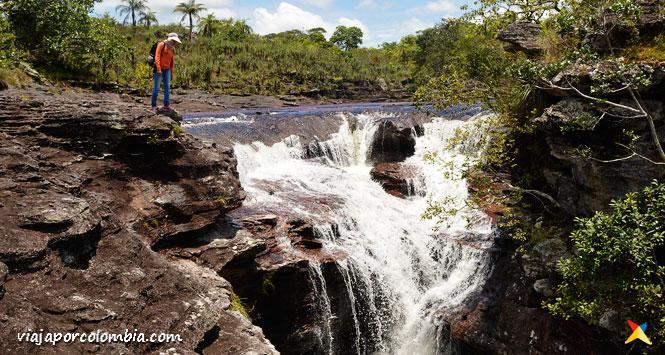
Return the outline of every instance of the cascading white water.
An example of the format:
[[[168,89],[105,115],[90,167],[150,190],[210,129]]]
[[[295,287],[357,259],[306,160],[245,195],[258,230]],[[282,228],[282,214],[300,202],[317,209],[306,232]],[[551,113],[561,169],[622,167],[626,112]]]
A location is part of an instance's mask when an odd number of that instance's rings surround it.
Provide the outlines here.
[[[437,118],[424,125],[424,135],[416,139],[416,153],[404,163],[418,168],[419,175],[410,182],[410,197],[403,199],[388,194],[370,176],[371,167],[367,161],[378,125],[384,114],[343,115],[344,121],[338,133],[326,142],[319,142],[314,148],[326,158],[305,160],[301,158],[305,149],[295,135],[270,147],[260,143],[235,146],[241,182],[248,196],[244,204],[267,212],[304,216],[316,222],[316,236],[326,240],[325,249],[344,251],[349,257],[339,263],[350,295],[355,326],[357,348],[380,353],[415,354],[435,354],[445,350],[440,341],[441,316],[455,311],[470,295],[481,287],[490,270],[487,250],[491,243],[492,228],[488,218],[482,213],[466,206],[467,184],[462,175],[462,166],[472,159],[460,145],[451,149],[447,144],[457,128],[473,124],[473,119],[467,122]],[[457,210],[442,223],[423,219],[422,215],[430,202],[446,202],[446,210]],[[315,284],[326,286],[319,268],[313,275],[321,279]],[[327,333],[321,341],[333,341],[328,321]],[[361,301],[366,306],[359,310],[357,306]],[[361,333],[360,321],[367,330]],[[323,348],[332,349],[329,343]]]

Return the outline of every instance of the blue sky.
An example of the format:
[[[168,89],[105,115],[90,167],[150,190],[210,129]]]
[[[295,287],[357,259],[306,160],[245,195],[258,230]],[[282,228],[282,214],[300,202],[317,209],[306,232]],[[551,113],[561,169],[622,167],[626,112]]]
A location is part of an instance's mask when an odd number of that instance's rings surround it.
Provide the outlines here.
[[[387,0],[270,0],[266,1],[246,0],[198,0],[219,17],[246,19],[255,31],[260,34],[273,33],[293,29],[307,29],[315,27],[324,27],[331,33],[337,25],[354,25],[360,27],[365,33],[364,46],[376,46],[384,42],[395,41],[403,36],[431,26],[445,17],[452,17],[460,15],[460,6],[471,2],[471,0],[419,0],[409,1]],[[157,13],[158,20],[163,24],[179,21],[181,16],[172,13],[173,7],[184,0],[147,0],[148,6]],[[104,0],[95,6],[95,12],[99,14],[108,13],[115,16],[115,8],[121,0]]]

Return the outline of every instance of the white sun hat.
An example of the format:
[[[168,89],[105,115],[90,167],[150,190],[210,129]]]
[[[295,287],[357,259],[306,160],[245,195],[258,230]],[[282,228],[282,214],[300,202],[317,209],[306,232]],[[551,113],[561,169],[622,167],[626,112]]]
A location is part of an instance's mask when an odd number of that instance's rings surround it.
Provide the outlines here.
[[[172,40],[178,43],[182,43],[180,39],[179,38],[177,33],[169,33],[167,36],[167,41],[170,40]]]

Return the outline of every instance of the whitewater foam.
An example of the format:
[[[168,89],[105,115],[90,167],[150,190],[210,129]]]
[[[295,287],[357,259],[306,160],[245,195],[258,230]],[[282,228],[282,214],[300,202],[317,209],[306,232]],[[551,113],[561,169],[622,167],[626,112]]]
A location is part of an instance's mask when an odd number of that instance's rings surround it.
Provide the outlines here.
[[[491,244],[493,230],[486,215],[467,206],[468,191],[462,168],[475,158],[469,150],[459,145],[454,148],[447,146],[457,129],[473,124],[474,120],[461,121],[436,118],[424,125],[424,134],[416,138],[415,154],[404,162],[415,167],[419,175],[409,182],[409,198],[401,199],[388,194],[370,176],[371,167],[368,160],[375,135],[384,116],[376,114],[345,114],[339,131],[326,141],[315,143],[321,159],[303,160],[303,152],[313,147],[304,146],[295,135],[270,147],[258,142],[248,145],[235,145],[241,182],[247,193],[246,205],[269,213],[306,216],[317,223],[314,230],[320,238],[325,240],[324,249],[343,250],[349,257],[340,264],[351,299],[355,331],[361,339],[355,339],[358,353],[364,353],[370,348],[382,353],[415,354],[433,354],[449,351],[441,342],[442,315],[453,313],[470,295],[481,287],[491,269],[487,250]],[[429,205],[444,200],[448,208],[458,212],[445,218],[445,223],[423,219],[422,215]],[[322,342],[333,342],[327,319],[321,322],[328,335],[323,334]],[[331,317],[329,301],[321,300],[323,308],[324,317]],[[326,284],[319,269],[314,271],[318,285]],[[360,301],[370,306],[361,315],[356,308]],[[370,332],[361,334],[359,322],[369,324]],[[325,343],[325,349],[332,349],[333,345]],[[475,139],[471,136],[463,145]],[[322,297],[328,297],[318,290]]]

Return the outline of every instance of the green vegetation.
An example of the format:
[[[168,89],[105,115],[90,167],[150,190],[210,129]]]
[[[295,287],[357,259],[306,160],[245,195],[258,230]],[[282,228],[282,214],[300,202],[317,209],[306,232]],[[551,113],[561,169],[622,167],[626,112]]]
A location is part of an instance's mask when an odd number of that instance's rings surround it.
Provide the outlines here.
[[[338,26],[336,30],[330,39],[330,42],[334,44],[347,51],[351,49],[357,49],[362,42],[363,33],[362,30],[357,27]]]
[[[174,12],[178,12],[183,14],[183,17],[181,21],[188,17],[189,23],[189,40],[191,40],[193,32],[194,24],[193,19],[197,19],[201,16],[199,14],[207,8],[202,4],[198,3],[194,0],[188,0],[190,1],[178,4],[174,10]]]
[[[385,85],[393,89],[401,89],[410,82],[412,65],[406,57],[398,55],[402,43],[394,43],[385,48],[358,48],[362,42],[363,32],[355,27],[339,27],[328,42],[323,28],[314,28],[305,32],[296,30],[262,36],[255,34],[244,20],[218,19],[211,14],[201,17],[206,5],[193,1],[179,4],[173,11],[181,13],[188,26],[172,25],[158,25],[154,13],[147,8],[144,0],[125,0],[116,9],[123,20],[121,24],[108,15],[98,18],[90,15],[94,0],[67,0],[45,3],[35,0],[7,0],[0,3],[3,10],[0,14],[0,67],[13,70],[22,61],[27,61],[49,79],[112,82],[150,91],[151,70],[145,63],[150,48],[154,42],[164,39],[167,33],[174,32],[190,36],[177,50],[174,87],[196,88],[225,93],[241,92],[276,95],[314,91],[323,95],[348,87],[369,85],[377,87]]]
[[[219,195],[215,200],[215,201],[220,208],[222,208],[226,206],[228,201],[228,197],[224,195]]]
[[[176,123],[172,127],[170,137],[174,138],[179,136],[183,133],[183,129],[181,125]]]
[[[137,18],[140,22],[139,15],[144,13],[147,9],[145,2],[145,0],[122,0],[120,5],[116,7],[117,14],[123,17],[123,24],[127,24],[131,18],[131,23],[134,28],[137,24]]]
[[[566,139],[587,134],[609,120],[621,130],[624,123],[640,121],[650,130],[642,137],[627,129],[620,136],[603,138],[625,149],[626,156],[645,158],[634,151],[636,142],[653,145],[657,154],[647,159],[654,164],[663,164],[665,157],[650,109],[639,96],[640,90],[651,84],[651,73],[645,64],[665,61],[665,34],[643,38],[637,27],[642,12],[634,0],[481,0],[460,19],[446,19],[434,27],[377,48],[361,48],[363,33],[359,28],[339,26],[327,41],[325,29],[294,30],[260,36],[244,20],[222,19],[204,13],[205,4],[190,0],[175,7],[187,25],[159,25],[144,0],[124,0],[118,9],[123,18],[122,25],[108,15],[100,18],[89,16],[94,0],[5,0],[0,2],[0,80],[16,86],[28,80],[21,67],[27,61],[50,79],[113,82],[149,91],[152,70],[145,62],[150,46],[172,31],[188,37],[177,50],[174,86],[226,93],[242,92],[275,95],[310,92],[323,95],[351,86],[381,86],[412,91],[414,100],[423,106],[445,107],[461,104],[479,104],[493,111],[496,116],[483,122],[482,154],[463,175],[475,189],[469,202],[474,207],[510,205],[498,227],[520,246],[520,252],[529,253],[529,249],[552,235],[560,236],[571,227],[557,229],[551,209],[557,205],[553,198],[540,190],[545,180],[533,159],[540,151],[529,151],[543,141],[536,133],[536,121],[553,102],[544,92],[566,92],[577,99],[558,102],[557,109],[562,117],[557,133]],[[580,316],[595,324],[607,308],[648,321],[658,339],[665,339],[665,313],[663,295],[663,276],[665,185],[657,183],[613,203],[612,211],[579,220],[571,237],[578,254],[560,263],[562,280],[556,299],[546,304],[547,310],[566,317]],[[508,53],[497,37],[500,31],[518,20],[536,23],[542,33],[536,41],[540,49],[531,53]],[[611,159],[621,160],[621,150],[603,151],[603,146],[586,140],[565,149],[571,159],[590,160],[612,154]],[[459,211],[459,201],[433,201],[424,217],[443,219]],[[541,202],[541,213],[552,218],[537,223],[523,197],[528,195]],[[581,67],[597,69],[587,83],[573,73]],[[459,131],[449,144],[468,140],[469,132]],[[232,294],[232,307],[247,315],[240,299]],[[268,293],[274,288],[269,278],[263,278],[262,291]],[[626,38],[619,42],[614,31],[619,27]],[[459,170],[452,166],[442,166],[444,174]],[[221,207],[228,203],[223,195],[215,199]],[[433,153],[427,158],[435,163],[444,163]],[[158,137],[147,137],[150,144],[160,143]],[[173,127],[172,136],[180,134],[180,127]]]
[[[230,304],[230,310],[239,312],[242,316],[249,320],[251,320],[250,315],[246,307],[238,295],[233,292],[231,292],[230,299],[231,303]]]
[[[640,119],[649,130],[642,137],[624,128],[624,134],[603,138],[625,150],[580,141],[579,146],[567,150],[571,157],[584,160],[608,158],[638,157],[634,143],[651,144],[660,158],[645,161],[649,164],[663,164],[665,158],[651,113],[640,97],[639,90],[650,85],[651,73],[643,64],[662,61],[665,55],[665,36],[641,37],[638,28],[640,9],[633,0],[549,1],[483,0],[462,19],[446,20],[416,37],[414,78],[420,85],[414,98],[421,103],[442,106],[479,103],[497,114],[487,132],[487,151],[466,173],[470,183],[477,185],[470,200],[483,204],[509,205],[499,223],[502,233],[519,245],[518,252],[529,254],[537,244],[553,236],[563,236],[571,222],[555,210],[558,202],[540,190],[546,185],[540,168],[532,161],[543,138],[536,133],[534,120],[553,104],[542,91],[564,91],[578,99],[557,103],[558,113],[567,119],[558,122],[561,135],[574,142],[574,137],[594,131],[599,124],[609,120],[614,125],[633,125]],[[642,192],[634,193],[612,203],[610,212],[599,212],[593,218],[579,219],[571,237],[575,247],[574,257],[561,261],[559,271],[563,280],[554,299],[543,305],[552,313],[566,317],[579,316],[596,325],[607,310],[617,311],[621,316],[648,322],[656,343],[665,339],[665,315],[663,254],[665,247],[665,185],[655,182]],[[517,20],[535,22],[540,26],[539,51],[530,54],[505,52],[496,37],[499,31]],[[442,206],[446,201],[434,201],[427,213],[444,221],[451,212]],[[573,74],[560,75],[567,70],[574,73],[576,67],[597,68],[588,84]],[[489,182],[478,178],[478,173],[504,180],[499,190]],[[620,41],[613,31],[620,27],[626,37]],[[542,205],[529,206],[526,196]],[[457,135],[464,141],[466,132]]]
[[[605,312],[612,310],[631,319],[638,319],[649,324],[650,329],[656,329],[648,334],[656,344],[665,339],[665,269],[662,258],[665,251],[665,184],[654,182],[641,192],[628,194],[623,198],[612,202],[610,211],[597,213],[592,218],[577,219],[577,229],[570,235],[577,251],[575,256],[561,261],[559,267],[563,280],[558,290],[558,297],[547,305],[548,310],[566,317],[580,315],[595,325]]]
[[[262,279],[261,288],[261,293],[266,296],[273,292],[275,290],[275,286],[272,281],[272,277],[275,275],[272,273],[268,273],[263,275]]]

